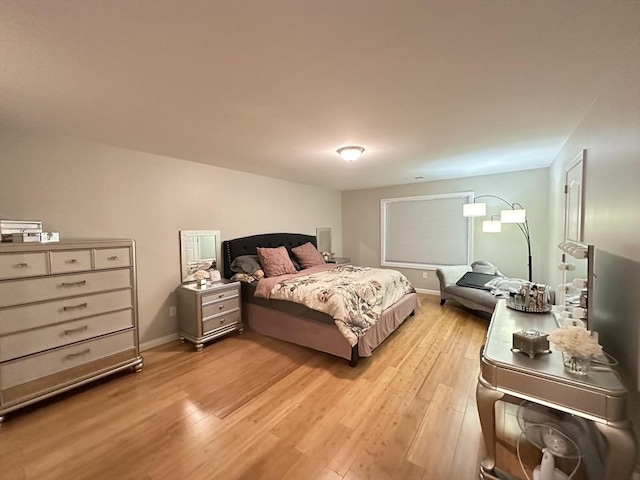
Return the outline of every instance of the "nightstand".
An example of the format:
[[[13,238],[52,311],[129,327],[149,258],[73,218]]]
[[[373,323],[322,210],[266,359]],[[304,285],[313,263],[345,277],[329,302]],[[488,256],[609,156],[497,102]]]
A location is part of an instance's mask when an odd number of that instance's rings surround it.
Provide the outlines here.
[[[343,264],[347,264],[351,263],[351,262],[350,258],[346,257],[335,257],[337,258],[327,260],[327,263]]]
[[[210,282],[205,286],[200,287],[194,284],[189,284],[178,287],[178,334],[181,340],[188,340],[194,344],[197,351],[201,351],[204,343],[236,330],[242,333],[244,329],[241,318],[240,283],[223,279],[215,282]]]

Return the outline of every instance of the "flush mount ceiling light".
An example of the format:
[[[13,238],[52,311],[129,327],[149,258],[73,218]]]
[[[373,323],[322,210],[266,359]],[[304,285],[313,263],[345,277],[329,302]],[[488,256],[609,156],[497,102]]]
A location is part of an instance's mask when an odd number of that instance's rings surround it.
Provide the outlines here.
[[[338,149],[337,152],[343,160],[351,162],[356,160],[360,158],[365,149],[363,147],[355,146],[346,146]]]

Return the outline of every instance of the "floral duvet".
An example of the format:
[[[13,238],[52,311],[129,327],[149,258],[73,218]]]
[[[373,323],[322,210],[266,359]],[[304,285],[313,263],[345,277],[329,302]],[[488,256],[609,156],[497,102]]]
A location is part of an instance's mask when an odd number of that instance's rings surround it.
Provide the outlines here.
[[[323,266],[311,268],[294,275],[284,275],[260,280],[255,295],[267,298],[285,300],[305,305],[306,307],[331,315],[340,331],[353,347],[361,337],[375,324],[384,310],[395,303],[408,293],[416,291],[404,275],[394,270],[345,265],[327,267]]]

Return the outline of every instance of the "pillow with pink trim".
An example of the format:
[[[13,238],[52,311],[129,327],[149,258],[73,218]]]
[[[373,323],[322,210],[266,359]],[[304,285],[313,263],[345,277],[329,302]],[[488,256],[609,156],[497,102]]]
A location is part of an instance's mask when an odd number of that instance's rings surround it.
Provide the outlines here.
[[[323,256],[311,242],[308,242],[300,246],[293,248],[292,247],[292,251],[302,267],[303,268],[307,268],[326,263],[325,262]]]
[[[287,274],[293,274],[297,272],[290,258],[287,249],[283,246],[275,248],[268,248],[258,247],[257,251],[265,277],[272,277]]]

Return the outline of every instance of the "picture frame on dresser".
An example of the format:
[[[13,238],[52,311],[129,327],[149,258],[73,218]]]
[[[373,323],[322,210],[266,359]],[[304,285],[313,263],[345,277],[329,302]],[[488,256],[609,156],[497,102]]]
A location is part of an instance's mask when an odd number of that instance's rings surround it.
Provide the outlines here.
[[[143,364],[139,343],[135,242],[130,239],[116,240],[74,240],[51,243],[0,243],[0,421],[5,414],[38,401],[125,369],[141,372]]]

